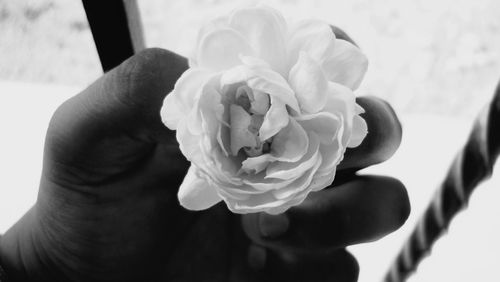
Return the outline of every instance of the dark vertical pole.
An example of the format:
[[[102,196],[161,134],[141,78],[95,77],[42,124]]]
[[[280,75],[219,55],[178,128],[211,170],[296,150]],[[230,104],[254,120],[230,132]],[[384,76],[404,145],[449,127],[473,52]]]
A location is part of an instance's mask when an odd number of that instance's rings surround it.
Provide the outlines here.
[[[87,17],[101,63],[102,67],[105,72],[115,67],[138,51],[144,48],[144,43],[141,20],[136,0],[108,0],[104,1],[88,0],[82,0]]]
[[[385,278],[385,282],[404,282],[414,272],[419,264],[429,253],[433,245],[446,231],[451,221],[461,210],[465,209],[472,193],[478,184],[491,176],[495,162],[500,152],[500,85],[499,83],[492,101],[480,114],[465,145],[454,160],[448,173],[442,184],[436,192],[435,196],[418,222],[413,232],[407,240]]]

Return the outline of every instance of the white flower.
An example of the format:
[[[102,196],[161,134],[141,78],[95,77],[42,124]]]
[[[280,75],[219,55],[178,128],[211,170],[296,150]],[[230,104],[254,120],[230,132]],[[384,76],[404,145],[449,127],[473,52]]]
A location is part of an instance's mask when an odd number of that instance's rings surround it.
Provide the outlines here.
[[[200,31],[195,54],[190,61],[190,67],[178,80],[173,91],[166,97],[161,113],[163,121],[168,128],[176,131],[181,151],[192,164],[178,192],[181,205],[192,210],[203,210],[223,200],[234,213],[265,212],[276,214],[302,202],[310,192],[323,189],[333,182],[337,166],[342,159],[346,148],[359,146],[367,132],[367,125],[359,115],[364,111],[355,101],[354,90],[359,86],[367,67],[367,60],[357,47],[346,41],[336,39],[329,25],[323,22],[311,20],[288,26],[279,12],[263,5],[235,10],[228,17],[217,19]]]

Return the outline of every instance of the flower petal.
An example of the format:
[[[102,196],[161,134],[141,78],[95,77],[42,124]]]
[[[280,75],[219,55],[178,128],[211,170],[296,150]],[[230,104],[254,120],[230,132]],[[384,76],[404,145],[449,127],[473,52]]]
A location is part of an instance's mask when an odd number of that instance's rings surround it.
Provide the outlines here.
[[[263,92],[257,90],[253,92],[253,96],[254,100],[252,101],[251,102],[251,106],[250,111],[255,114],[261,115],[265,115],[269,109],[270,105],[270,99],[269,95]]]
[[[200,90],[210,77],[210,73],[202,69],[196,68],[189,69],[183,73],[176,83],[173,90],[167,95],[163,103],[163,106],[161,110],[161,115],[163,123],[172,130],[176,130],[180,119],[184,118],[191,111],[194,106],[196,98],[199,94]]]
[[[289,79],[290,86],[295,92],[301,110],[306,113],[316,113],[322,109],[326,101],[328,82],[322,69],[318,63],[314,60],[305,52],[301,52],[298,61],[292,68],[290,72]]]
[[[179,147],[182,153],[189,161],[194,162],[201,159],[202,157],[200,154],[200,145],[198,141],[198,137],[192,134],[188,128],[186,120],[181,120],[178,125],[176,132],[176,138],[179,144]]]
[[[340,138],[336,138],[335,141],[329,144],[321,144],[320,149],[320,154],[322,157],[322,163],[318,170],[318,175],[329,174],[336,170],[336,166],[340,163],[343,158],[343,155],[345,151],[345,147],[342,146]],[[342,134],[342,127],[340,131],[339,129],[339,134]]]
[[[311,184],[310,188],[312,192],[319,191],[331,185],[333,182],[335,178],[336,172],[334,169],[331,173],[319,176],[315,175],[311,183]]]
[[[187,209],[192,210],[204,210],[218,203],[221,199],[214,188],[205,180],[198,169],[193,165],[191,165],[179,189],[178,194],[178,198],[181,205]]]
[[[355,115],[353,119],[353,124],[352,133],[349,141],[347,145],[347,146],[351,148],[359,146],[361,144],[368,132],[367,124],[365,120],[361,117],[359,115]]]
[[[230,105],[230,125],[231,123],[230,132],[230,143],[231,153],[235,156],[237,155],[239,150],[243,147],[256,147],[256,141],[254,136],[249,130],[249,126],[251,122],[251,116],[240,106],[232,104],[234,105]]]
[[[179,123],[181,119],[185,117],[186,111],[181,110],[183,107],[178,98],[172,93],[168,94],[164,100],[163,105],[160,112],[162,121],[168,128],[172,130],[176,130]]]
[[[242,162],[242,166],[241,168],[243,172],[249,173],[253,172],[253,173],[257,174],[264,170],[270,162],[276,161],[275,160],[275,159],[272,155],[268,154],[264,154],[256,157],[250,157],[245,160]]]
[[[303,115],[295,118],[307,132],[312,132],[316,133],[319,137],[322,144],[328,144],[333,142],[337,135],[339,128],[343,126],[342,121],[335,115],[331,113],[327,112],[320,112],[316,114],[307,115]]]
[[[342,145],[347,146],[352,130],[353,119],[356,114],[356,107],[355,96],[352,90],[342,85],[337,83],[329,82],[329,91],[327,101],[325,106],[323,110],[334,114],[342,118],[343,122]]]
[[[205,36],[214,31],[218,29],[227,28],[228,26],[228,17],[222,16],[224,17],[219,17],[212,20],[202,26],[199,31],[197,35],[196,45],[194,46],[200,46],[201,42]],[[191,68],[199,66],[198,62],[197,61],[197,49],[194,49],[188,58],[189,67]]]
[[[311,169],[310,169],[299,178],[295,181],[283,189],[277,189],[272,191],[273,195],[278,199],[282,200],[287,198],[291,198],[303,191],[307,189],[309,185],[310,185],[314,175],[318,168],[321,164],[321,155],[318,155],[319,161],[317,161]]]
[[[277,72],[284,73],[286,65],[286,55],[284,37],[286,30],[286,24],[283,18],[278,12],[271,8],[263,6],[245,8],[236,10],[229,18],[229,26],[240,32],[244,38],[246,38],[252,48],[256,52],[256,56],[270,63],[271,67]]]
[[[248,173],[253,171],[256,173],[263,171],[269,164],[276,161],[283,162],[295,162],[302,158],[307,153],[309,146],[309,142],[307,134],[301,126],[292,118],[287,117],[289,120],[288,125],[279,132],[273,139],[271,146],[271,152],[257,157],[251,157],[242,162],[242,170]],[[270,180],[266,181],[263,176],[262,179],[258,179],[263,185],[275,185],[275,187],[279,187]],[[258,178],[252,178],[245,182],[251,185],[259,185],[255,183]]]
[[[274,162],[269,165],[266,170],[266,174],[265,178],[277,178],[285,180],[288,179],[293,178],[304,173],[306,171],[313,167],[318,160],[319,152],[319,144],[320,146],[319,137],[314,133],[309,135],[309,147],[307,153],[298,161],[294,163],[288,162]]]
[[[333,55],[336,38],[330,27],[327,23],[317,20],[304,20],[297,23],[291,30],[288,45],[288,61],[291,68],[297,61],[301,52],[306,52],[310,57],[318,62],[322,62]]]
[[[228,28],[221,29],[217,29],[204,36],[198,46],[196,62],[198,66],[207,68],[216,71],[226,70],[237,65],[241,64],[240,55],[252,55],[253,53],[252,49],[244,37],[235,30]]]
[[[359,48],[347,41],[338,39],[335,43],[334,53],[331,58],[323,61],[322,66],[328,79],[328,80],[339,83],[348,87],[353,90],[357,89],[363,78],[368,66],[368,61],[365,55],[361,52]]]
[[[296,162],[305,155],[308,149],[309,142],[307,134],[300,124],[292,118],[289,118],[288,125],[279,132],[279,133],[274,136],[271,146],[271,153],[276,159],[280,161],[291,162]]]
[[[259,130],[259,137],[262,142],[270,138],[275,135],[281,130],[288,125],[290,119],[286,110],[285,104],[278,98],[271,96],[271,105],[269,109],[264,117],[264,120]]]
[[[254,90],[269,94],[271,96],[275,96],[295,110],[299,112],[299,106],[293,90],[289,86],[287,81],[278,73],[268,68],[262,67],[258,65],[242,65],[233,68],[227,71],[222,75],[220,83],[222,87],[238,83],[245,83]]]

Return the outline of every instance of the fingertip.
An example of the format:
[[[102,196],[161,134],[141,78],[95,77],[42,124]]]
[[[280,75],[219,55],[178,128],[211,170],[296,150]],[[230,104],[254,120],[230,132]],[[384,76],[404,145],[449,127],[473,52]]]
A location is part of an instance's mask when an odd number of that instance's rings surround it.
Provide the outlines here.
[[[106,109],[101,112],[115,113],[114,118],[121,124],[126,124],[133,132],[132,134],[153,142],[169,142],[174,139],[172,132],[167,129],[161,121],[160,112],[165,97],[174,87],[177,80],[188,67],[186,58],[164,49],[158,48],[150,48],[141,51],[130,58],[114,69],[108,72],[100,82],[100,89],[92,92],[99,93],[102,107]]]
[[[411,206],[407,190],[402,182],[395,178],[387,177],[383,177],[387,183],[386,188],[390,190],[388,194],[392,195],[393,198],[391,202],[395,203],[399,203],[398,205],[394,205],[394,212],[395,216],[394,225],[394,230],[399,229],[407,220],[411,212]]]
[[[354,148],[348,148],[345,154],[345,158],[340,164],[338,170],[353,169],[361,169],[371,165],[377,164],[385,161],[392,157],[399,147],[402,139],[402,126],[393,108],[388,103],[381,99],[373,96],[358,97],[356,101],[366,112],[360,115],[366,121],[368,129],[368,133],[365,138],[359,146]]]
[[[156,105],[161,106],[161,102],[168,93],[173,89],[176,82],[183,72],[188,68],[187,59],[170,51],[159,48],[148,48],[136,54],[117,67],[116,72],[117,82],[127,86],[124,92],[124,98],[134,103],[141,104],[146,103],[146,106],[151,106],[152,102]]]

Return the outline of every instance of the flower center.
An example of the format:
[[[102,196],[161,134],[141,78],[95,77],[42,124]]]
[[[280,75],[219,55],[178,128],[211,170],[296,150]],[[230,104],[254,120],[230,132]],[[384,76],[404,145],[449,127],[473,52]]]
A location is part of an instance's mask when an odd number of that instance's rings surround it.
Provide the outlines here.
[[[233,103],[229,105],[230,142],[231,154],[236,157],[242,148],[246,156],[253,157],[258,156],[269,152],[270,148],[270,141],[261,141],[259,137],[259,130],[264,120],[264,117],[269,108],[269,95],[259,91],[253,90],[245,84],[237,88],[234,94],[234,98]]]

